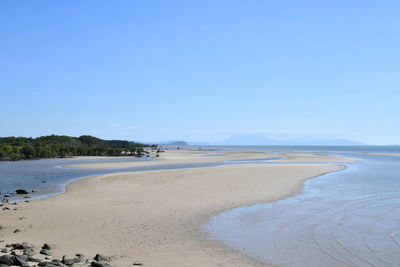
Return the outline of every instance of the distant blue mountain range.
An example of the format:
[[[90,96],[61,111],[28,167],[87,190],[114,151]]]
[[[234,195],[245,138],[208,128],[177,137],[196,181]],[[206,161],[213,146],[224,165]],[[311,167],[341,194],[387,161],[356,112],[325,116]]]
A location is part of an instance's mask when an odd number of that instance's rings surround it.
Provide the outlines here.
[[[235,135],[223,140],[216,142],[198,142],[182,141],[170,140],[172,141],[153,142],[160,145],[186,146],[190,145],[194,146],[203,145],[232,145],[255,146],[284,146],[286,145],[291,146],[295,145],[304,146],[308,145],[325,146],[347,146],[366,145],[359,142],[341,138],[333,139],[326,138],[320,137],[305,137],[294,139],[279,140],[266,137],[265,135],[257,134],[250,134],[246,135]]]

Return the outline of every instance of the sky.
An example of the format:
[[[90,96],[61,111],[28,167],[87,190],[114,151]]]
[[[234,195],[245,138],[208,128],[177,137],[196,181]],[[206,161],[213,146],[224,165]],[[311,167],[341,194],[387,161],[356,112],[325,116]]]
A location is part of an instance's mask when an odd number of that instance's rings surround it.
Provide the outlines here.
[[[285,1],[252,0],[248,1],[123,1],[99,0],[41,1],[1,0],[0,6],[0,136],[37,136],[55,134],[76,136],[88,134],[107,139],[123,139],[141,141],[179,140],[213,142],[238,134],[261,134],[280,139],[308,136],[322,136],[332,138],[346,138],[369,144],[400,144],[400,1]]]

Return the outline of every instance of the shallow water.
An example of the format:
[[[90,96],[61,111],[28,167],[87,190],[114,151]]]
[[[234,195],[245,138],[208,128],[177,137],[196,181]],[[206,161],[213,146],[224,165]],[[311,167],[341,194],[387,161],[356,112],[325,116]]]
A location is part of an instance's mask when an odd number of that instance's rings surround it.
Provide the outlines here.
[[[108,169],[63,168],[64,165],[87,163],[114,162],[125,162],[146,161],[150,158],[110,158],[100,159],[80,160],[52,159],[17,161],[8,161],[0,162],[0,193],[5,194],[14,192],[18,189],[24,189],[30,191],[35,188],[36,192],[30,194],[31,200],[65,192],[65,186],[72,181],[83,178],[96,175],[115,173],[135,172],[142,171],[163,170],[182,169],[199,168],[220,166],[229,164],[258,163],[270,161],[278,159],[277,157],[272,157],[246,161],[226,161],[206,163],[162,164],[155,162],[151,165]],[[24,200],[22,195],[14,195],[8,200],[13,201]],[[42,181],[46,181],[44,184]]]
[[[210,234],[210,238],[219,240],[234,249],[246,253],[255,259],[267,263],[282,264],[286,266],[400,266],[400,157],[378,156],[370,156],[350,153],[345,155],[361,158],[361,162],[349,163],[347,169],[306,181],[302,193],[293,197],[270,203],[258,204],[234,209],[216,216],[205,226],[205,230]]]

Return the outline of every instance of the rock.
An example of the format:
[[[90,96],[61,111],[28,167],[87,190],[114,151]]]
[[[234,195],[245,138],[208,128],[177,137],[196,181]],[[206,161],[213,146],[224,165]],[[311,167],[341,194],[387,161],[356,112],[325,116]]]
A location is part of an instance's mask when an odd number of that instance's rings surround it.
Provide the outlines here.
[[[43,261],[39,263],[38,266],[45,267],[58,267],[58,266],[50,262],[47,262]]]
[[[13,249],[13,251],[11,251],[10,255],[14,255],[12,256],[16,255],[16,253]]]
[[[11,265],[14,263],[14,262],[11,256],[7,255],[4,255],[0,256],[0,264]]]
[[[2,199],[2,203],[8,203],[9,202],[8,199],[4,198]]]
[[[141,263],[134,263],[131,265],[138,266],[143,266],[143,264]]]
[[[18,194],[29,194],[29,192],[23,189],[19,189],[15,191],[17,195]]]
[[[109,267],[111,266],[107,263],[103,262],[92,261],[91,264],[92,267]]]
[[[71,258],[69,259],[65,258],[65,257],[64,255],[61,261],[62,263],[68,266],[74,265],[76,263],[75,259],[71,259]]]
[[[4,207],[3,210],[11,210],[7,207]]]
[[[4,229],[4,227],[0,225],[0,230]]]
[[[52,262],[52,264],[54,264],[56,266],[65,266],[60,260],[56,259],[55,258]]]
[[[5,194],[6,199],[7,197],[11,197],[11,194]]]
[[[29,256],[28,259],[28,261],[33,262],[42,262],[43,260]]]
[[[46,180],[42,180],[42,183],[46,183],[47,181]]]
[[[16,229],[16,231],[15,229],[13,233],[18,233],[22,231],[20,229]]]
[[[45,259],[48,260],[52,260],[52,257],[50,256],[46,256]]]
[[[14,265],[25,267],[29,267],[30,266],[28,262],[25,260],[27,260],[27,256],[26,258],[21,255],[17,255],[12,258],[14,263]]]
[[[32,198],[29,196],[24,196],[25,199]]]
[[[50,250],[55,249],[55,245],[50,244],[46,243],[42,246],[42,249]]]
[[[81,254],[76,254],[75,261],[77,263],[81,263],[85,262],[86,258],[85,259],[85,255]]]
[[[13,244],[6,244],[5,247],[13,247]]]
[[[47,256],[51,256],[52,255],[52,251],[48,249],[41,249],[40,252],[40,254],[47,255]]]
[[[27,219],[26,218],[26,217],[20,217],[19,220]]]
[[[100,254],[96,254],[96,257],[95,255],[94,260],[98,261],[102,261],[111,262],[111,258],[104,256]]]
[[[35,254],[35,250],[32,248],[26,248],[23,253],[23,255],[30,256],[36,255]]]
[[[3,253],[8,253],[8,250],[5,248],[0,251]]]
[[[15,202],[13,203],[11,204],[13,205],[17,205],[17,203]]]
[[[32,194],[33,193],[37,191],[34,189],[31,190]]]

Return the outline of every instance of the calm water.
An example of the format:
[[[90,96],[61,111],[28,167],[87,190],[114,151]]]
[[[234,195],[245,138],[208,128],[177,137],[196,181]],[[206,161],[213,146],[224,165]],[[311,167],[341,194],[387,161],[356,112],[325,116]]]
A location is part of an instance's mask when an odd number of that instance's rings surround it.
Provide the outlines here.
[[[353,156],[363,160],[360,162],[347,164],[348,168],[343,171],[329,174],[307,181],[301,194],[279,201],[237,208],[214,217],[205,228],[212,239],[216,239],[235,249],[246,253],[253,258],[266,263],[282,264],[286,266],[400,266],[400,157],[376,156],[348,153],[342,153],[347,156]]]

